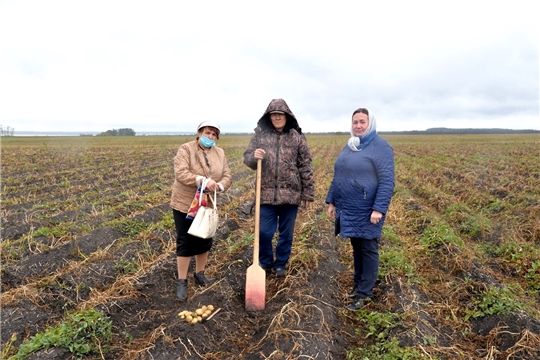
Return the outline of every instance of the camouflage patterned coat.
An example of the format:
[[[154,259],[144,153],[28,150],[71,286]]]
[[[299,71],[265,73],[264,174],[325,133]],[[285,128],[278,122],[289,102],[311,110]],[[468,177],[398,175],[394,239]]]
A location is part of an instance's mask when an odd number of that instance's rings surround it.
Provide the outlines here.
[[[255,132],[244,154],[244,163],[252,169],[256,169],[257,161],[254,157],[255,150],[259,148],[266,150],[262,165],[261,190],[261,204],[270,205],[300,205],[301,200],[314,201],[314,177],[311,157],[305,136],[302,132],[294,115],[283,99],[276,99],[271,102],[255,128]],[[287,120],[285,127],[281,133],[275,130],[268,114],[276,109],[285,113]]]

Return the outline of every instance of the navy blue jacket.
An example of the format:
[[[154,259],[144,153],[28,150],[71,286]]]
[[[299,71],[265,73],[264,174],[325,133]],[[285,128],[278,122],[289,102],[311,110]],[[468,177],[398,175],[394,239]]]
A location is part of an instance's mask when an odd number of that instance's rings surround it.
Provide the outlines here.
[[[335,234],[347,238],[354,238],[375,239],[381,236],[386,213],[389,207],[394,187],[394,159],[393,150],[386,140],[376,136],[368,146],[360,151],[354,152],[346,145],[334,164],[334,176],[325,203],[332,204],[336,207]],[[383,213],[383,218],[376,225],[369,222],[373,209]]]

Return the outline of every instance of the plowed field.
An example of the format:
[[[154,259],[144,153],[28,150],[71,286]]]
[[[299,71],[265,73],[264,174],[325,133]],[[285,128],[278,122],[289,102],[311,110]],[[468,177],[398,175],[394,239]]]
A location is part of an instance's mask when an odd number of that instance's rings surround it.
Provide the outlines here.
[[[333,174],[333,163],[349,136],[308,134],[316,175],[316,202],[298,214],[292,257],[284,279],[269,275],[266,281],[266,306],[262,312],[245,311],[245,274],[252,260],[254,187],[254,172],[244,165],[241,157],[250,137],[246,135],[223,135],[217,144],[225,150],[235,180],[230,190],[219,197],[220,222],[206,273],[219,279],[211,287],[202,288],[189,281],[189,299],[185,304],[175,300],[176,272],[174,221],[168,204],[173,177],[173,158],[181,143],[194,139],[189,136],[130,137],[2,138],[1,171],[1,330],[2,358],[9,359],[493,359],[540,359],[540,137],[536,135],[439,135],[383,136],[393,146],[396,160],[396,188],[382,237],[380,275],[372,302],[356,313],[345,310],[352,285],[352,254],[348,240],[333,236],[333,223],[326,215],[325,195]],[[191,325],[177,315],[184,310],[194,311],[204,305],[211,305],[220,310],[208,321]]]

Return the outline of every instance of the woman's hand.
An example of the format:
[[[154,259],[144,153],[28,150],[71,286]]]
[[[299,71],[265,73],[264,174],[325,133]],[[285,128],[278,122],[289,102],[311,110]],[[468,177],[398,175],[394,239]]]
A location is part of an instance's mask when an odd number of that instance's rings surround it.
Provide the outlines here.
[[[219,192],[221,190],[217,182],[211,179],[209,179],[206,185],[206,189],[210,192],[218,191]]]
[[[304,209],[309,209],[311,206],[311,201],[303,200],[301,200],[301,202],[300,207]]]
[[[382,218],[383,214],[381,212],[374,210],[371,215],[370,222],[373,224],[377,224]]]
[[[256,159],[260,159],[262,160],[264,158],[265,150],[261,149],[256,149],[254,153],[255,160]]]
[[[335,209],[336,209],[334,205],[332,204],[328,204],[327,214],[331,219],[335,219],[335,215],[336,213]]]

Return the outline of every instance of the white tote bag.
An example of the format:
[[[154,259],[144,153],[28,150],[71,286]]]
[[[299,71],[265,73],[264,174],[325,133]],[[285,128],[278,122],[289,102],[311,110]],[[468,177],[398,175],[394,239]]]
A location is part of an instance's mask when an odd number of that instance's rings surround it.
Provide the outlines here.
[[[213,200],[209,195],[208,199],[212,201],[213,207],[206,206],[200,206],[200,207],[187,233],[200,238],[208,239],[215,235],[217,229],[218,221],[218,212],[216,204],[216,190],[214,193]],[[206,185],[206,178],[201,187],[201,195]],[[199,198],[199,202],[201,201]],[[202,198],[203,196],[199,197]]]

